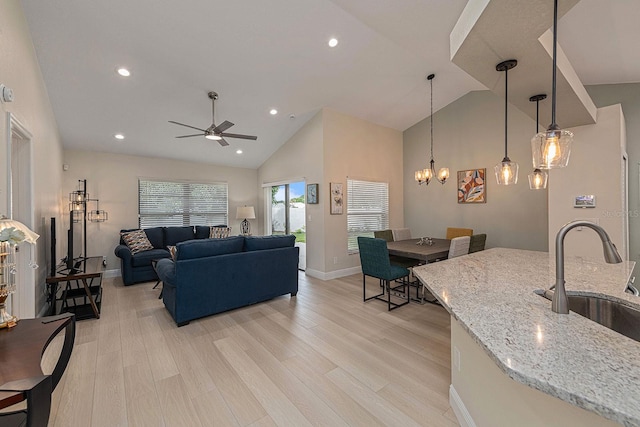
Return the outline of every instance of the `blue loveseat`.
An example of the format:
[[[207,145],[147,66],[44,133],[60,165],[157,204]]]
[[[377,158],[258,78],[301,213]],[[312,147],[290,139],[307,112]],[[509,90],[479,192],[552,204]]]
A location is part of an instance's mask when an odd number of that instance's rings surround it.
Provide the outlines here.
[[[295,246],[295,235],[254,237],[250,236],[237,236],[221,239],[192,240],[176,244],[176,260],[168,259],[161,259],[156,266],[159,278],[163,281],[163,303],[179,327],[195,319],[271,299],[289,293],[294,297],[298,290],[298,258],[299,248]]]
[[[121,259],[121,274],[124,285],[129,285],[137,283],[158,280],[158,276],[152,266],[152,260],[157,260],[170,257],[168,246],[175,246],[177,243],[197,239],[208,239],[210,231],[210,226],[186,226],[184,227],[157,227],[144,229],[146,235],[153,247],[153,249],[133,254],[121,238],[120,243],[114,250],[115,255]],[[122,232],[134,231],[138,229],[129,229],[120,231]],[[227,227],[224,225],[219,225],[215,227]]]

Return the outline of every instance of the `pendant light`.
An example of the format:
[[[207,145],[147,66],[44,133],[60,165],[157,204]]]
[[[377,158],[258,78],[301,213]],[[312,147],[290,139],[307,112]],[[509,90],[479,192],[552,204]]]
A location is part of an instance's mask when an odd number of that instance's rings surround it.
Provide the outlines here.
[[[419,170],[414,173],[414,178],[420,185],[424,182],[427,186],[434,176],[443,185],[449,177],[449,168],[440,168],[437,175],[435,171],[435,162],[433,156],[433,80],[436,74],[431,74],[426,77],[430,83],[430,107],[431,111],[430,118],[430,129],[431,153],[430,168]]]
[[[553,42],[553,63],[552,86],[552,122],[545,132],[537,133],[532,140],[532,151],[534,167],[542,169],[563,168],[568,164],[573,137],[573,133],[569,131],[560,129],[556,122],[556,92],[557,56],[557,26],[558,0],[554,0]]]
[[[537,167],[534,166],[535,168],[533,172],[528,175],[529,185],[532,190],[542,189],[546,189],[547,186],[548,176],[547,172],[543,171]],[[538,130],[539,124],[539,101],[546,99],[547,95],[545,94],[539,94],[531,97],[529,99],[530,102],[536,102],[536,131]]]
[[[498,185],[509,185],[516,184],[518,179],[518,171],[519,167],[517,163],[510,160],[508,156],[508,125],[508,71],[517,65],[517,60],[514,59],[510,60],[504,61],[496,65],[496,71],[505,72],[505,155],[502,161],[494,167],[496,177]]]

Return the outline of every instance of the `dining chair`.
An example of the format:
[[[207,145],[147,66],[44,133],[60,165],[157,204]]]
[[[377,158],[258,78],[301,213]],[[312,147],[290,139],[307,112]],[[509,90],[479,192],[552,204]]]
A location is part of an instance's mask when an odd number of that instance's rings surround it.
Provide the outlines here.
[[[360,258],[363,276],[363,302],[373,299],[377,299],[387,303],[389,312],[410,302],[409,285],[407,279],[410,272],[407,268],[393,265],[390,263],[386,240],[360,236],[357,238]],[[366,292],[366,276],[374,277],[378,279],[383,283],[382,292],[373,296],[367,297]],[[401,303],[391,302],[391,292],[398,292],[402,288],[401,294],[406,295],[407,300]],[[391,282],[397,279],[402,279],[401,285],[391,286]],[[386,292],[387,298],[383,298]]]
[[[410,229],[406,228],[403,228],[399,229],[394,229],[392,230],[393,238],[394,241],[407,240],[411,239],[411,233]]]
[[[473,235],[473,229],[463,228],[456,228],[448,227],[446,233],[446,239],[450,240],[457,237],[465,236],[469,236]]]
[[[384,230],[380,230],[374,231],[374,237],[382,239],[388,242],[393,241],[394,241],[393,233],[391,229],[388,229]]]
[[[448,258],[449,259],[468,254],[469,250],[470,241],[471,237],[469,236],[459,236],[461,237],[456,237],[451,240]]]
[[[476,234],[472,235],[470,239],[469,252],[470,254],[476,252],[481,251],[485,249],[486,238],[486,234],[479,234],[475,235]]]

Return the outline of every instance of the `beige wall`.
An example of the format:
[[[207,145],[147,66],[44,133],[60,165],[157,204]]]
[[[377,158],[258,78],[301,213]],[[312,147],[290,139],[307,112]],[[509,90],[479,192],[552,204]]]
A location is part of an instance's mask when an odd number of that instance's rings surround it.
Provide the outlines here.
[[[623,84],[588,86],[587,90],[598,107],[602,107],[620,103],[623,109],[626,127],[627,143],[626,149],[628,154],[628,198],[629,202],[628,211],[621,214],[629,216],[629,259],[637,263],[636,268],[640,268],[640,182],[638,178],[640,174],[640,129],[640,83],[633,84]]]
[[[319,204],[306,205],[306,239],[307,269],[313,271],[322,271],[324,264],[324,256],[325,234],[323,213],[325,209],[326,200],[321,195],[326,191],[322,184],[323,176],[323,112],[321,111],[312,118],[268,159],[262,164],[258,170],[259,201],[257,207],[260,213],[261,218],[265,218],[265,201],[263,184],[303,179],[308,183],[320,183],[319,190]],[[264,233],[264,221],[260,221],[260,232]]]
[[[2,0],[0,4],[0,82],[13,89],[15,101],[8,103],[0,103],[0,138],[2,142],[0,153],[0,214],[7,214],[7,201],[8,189],[7,184],[6,113],[11,112],[33,136],[32,142],[33,204],[33,229],[42,236],[37,243],[37,263],[41,266],[37,269],[30,299],[34,299],[32,313],[16,313],[24,317],[31,317],[44,307],[44,284],[47,273],[47,236],[48,218],[58,215],[62,176],[61,172],[62,146],[54,116],[35,53],[27,24],[19,0]],[[21,194],[14,194],[14,200],[20,198]]]
[[[344,184],[345,198],[346,202],[346,178],[355,178],[374,181],[389,182],[389,215],[391,229],[401,227],[403,222],[403,153],[402,132],[374,124],[369,122],[328,109],[324,109],[323,121],[324,135],[324,177],[320,194],[325,200],[325,257],[324,272],[328,273],[358,267],[360,263],[358,254],[347,254],[347,225],[346,204],[343,215],[330,215],[327,203],[330,182],[339,182]]]
[[[597,124],[577,127],[569,129],[574,133],[574,140],[568,167],[551,170],[549,181],[549,252],[554,253],[555,237],[558,230],[567,222],[578,219],[588,219],[604,227],[623,256],[626,242],[623,238],[623,223],[625,210],[622,200],[622,154],[626,145],[624,119],[621,106],[617,105],[597,109]],[[602,260],[602,247],[598,235],[590,230],[579,231],[575,230],[565,237],[565,253]],[[573,207],[575,195],[596,195],[596,208],[580,209]]]
[[[88,223],[87,230],[88,243],[87,251],[89,256],[107,255],[107,269],[119,269],[119,259],[115,257],[113,251],[119,240],[119,230],[138,227],[138,178],[153,178],[228,183],[229,211],[229,222],[233,234],[239,234],[241,220],[235,220],[236,207],[246,205],[257,206],[258,199],[256,170],[211,165],[207,164],[146,157],[73,150],[64,150],[64,164],[69,165],[69,169],[63,173],[63,196],[76,189],[79,179],[87,179],[87,190],[91,198],[100,199],[100,207],[109,213],[109,221],[102,223]],[[69,215],[64,213],[65,230],[68,226]],[[259,219],[252,221],[252,225],[259,223]]]
[[[532,170],[530,142],[535,130],[535,122],[510,105],[508,126],[509,158],[519,163],[520,169],[518,183],[514,186],[497,186],[493,168],[504,157],[504,99],[488,91],[471,92],[434,114],[434,154],[436,169],[446,166],[450,169],[451,179],[443,185],[435,181],[426,186],[416,184],[413,171],[427,167],[430,159],[429,148],[429,117],[404,131],[404,225],[411,229],[413,236],[445,237],[446,227],[459,227],[472,228],[476,234],[487,233],[487,247],[505,247],[546,251],[548,230],[547,190],[529,190],[527,176]],[[472,204],[462,205],[457,203],[457,171],[486,167],[487,177],[487,202],[483,204]]]
[[[402,221],[402,136],[401,132],[381,126],[325,108],[306,124],[284,145],[259,168],[258,179],[260,184],[304,178],[307,183],[319,183],[319,205],[307,205],[307,274],[326,279],[353,273],[359,267],[359,256],[347,254],[347,228],[346,211],[341,215],[329,215],[329,182],[342,182],[346,191],[346,177],[388,182],[390,199],[390,226],[401,227]],[[264,197],[261,191],[260,209],[264,209]]]

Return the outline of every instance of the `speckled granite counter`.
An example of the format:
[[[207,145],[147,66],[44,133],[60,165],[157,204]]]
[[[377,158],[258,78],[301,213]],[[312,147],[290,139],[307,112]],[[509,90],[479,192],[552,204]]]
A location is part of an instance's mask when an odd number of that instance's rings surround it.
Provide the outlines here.
[[[495,248],[462,257],[422,266],[414,269],[414,273],[440,301],[449,312],[484,350],[503,372],[516,381],[625,425],[640,426],[640,343],[621,335],[577,314],[561,315],[551,312],[551,302],[534,293],[535,289],[548,288],[555,282],[555,261],[548,253],[499,248]],[[575,257],[565,259],[565,279],[568,294],[609,295],[609,299],[621,301],[640,307],[640,298],[624,292],[634,263],[610,264],[590,261]]]

